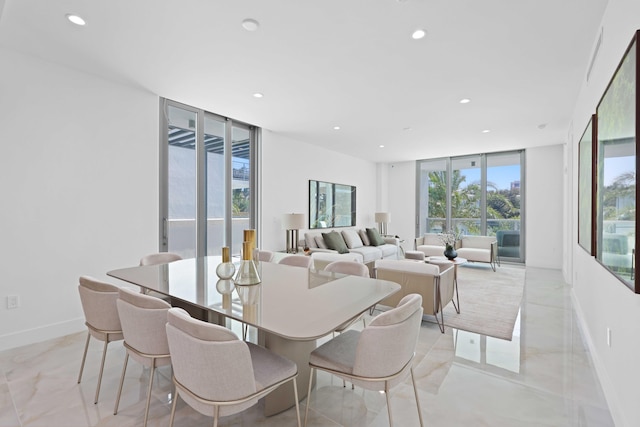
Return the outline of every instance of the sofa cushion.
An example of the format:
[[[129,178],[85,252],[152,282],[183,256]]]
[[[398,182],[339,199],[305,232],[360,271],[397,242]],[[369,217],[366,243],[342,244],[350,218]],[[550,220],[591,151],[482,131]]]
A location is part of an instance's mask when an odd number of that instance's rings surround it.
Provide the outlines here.
[[[397,258],[398,248],[396,245],[386,243],[386,244],[378,246],[376,248],[380,250],[382,254],[382,258]]]
[[[363,243],[358,233],[355,229],[348,229],[342,231],[342,236],[346,244],[349,249],[358,248],[363,246]]]
[[[428,245],[420,245],[415,248],[419,251],[423,252],[425,256],[429,257],[432,256],[442,256],[444,252],[445,248],[444,246]]]
[[[379,233],[377,229],[373,228],[367,228],[366,231],[372,246],[378,246],[383,245],[386,243],[382,237]]]
[[[425,233],[424,236],[424,245],[433,246],[440,246],[444,247],[445,246],[440,239],[441,238],[437,235],[439,234],[431,233]]]
[[[328,233],[322,233],[324,241],[329,249],[335,250],[339,253],[348,253],[349,251],[343,238],[341,234],[335,231]]]
[[[319,236],[315,236],[314,240],[318,248],[327,249],[328,249],[327,243],[326,245],[323,235],[317,235]]]
[[[368,236],[366,230],[362,229],[358,230],[358,234],[359,234],[364,246],[370,246],[371,244]]]
[[[496,238],[492,236],[464,236],[461,240],[461,247],[466,248],[476,248],[490,250],[492,243],[496,241]]]
[[[363,247],[353,249],[352,252],[358,253],[362,255],[364,263],[369,263],[378,260],[382,258],[382,254],[381,250],[377,247],[373,246],[361,246]]]
[[[491,262],[491,254],[490,250],[479,248],[467,248],[463,247],[456,250],[459,257],[466,258],[467,260],[481,262]]]

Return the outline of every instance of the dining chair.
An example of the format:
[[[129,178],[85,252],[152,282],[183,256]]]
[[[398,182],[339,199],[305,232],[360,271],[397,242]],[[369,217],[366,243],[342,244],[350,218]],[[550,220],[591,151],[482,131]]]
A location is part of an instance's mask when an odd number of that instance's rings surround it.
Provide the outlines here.
[[[99,395],[108,345],[110,342],[122,340],[123,334],[116,304],[118,297],[118,287],[113,285],[88,276],[80,276],[78,289],[85,318],[85,324],[88,328],[88,332],[77,383],[80,384],[85,363],[90,340],[92,336],[96,339],[104,342],[103,352],[100,367],[94,402],[98,402]]]
[[[326,371],[365,389],[385,392],[390,427],[393,423],[389,391],[394,387],[403,382],[410,373],[412,380],[420,425],[423,426],[422,417],[412,364],[422,319],[422,297],[416,293],[405,296],[396,307],[376,316],[363,331],[348,330],[315,349],[310,355],[309,364],[310,368],[310,378],[304,424],[306,427],[314,373],[318,370]]]
[[[157,252],[159,253],[154,253],[144,256],[140,259],[139,264],[141,266],[155,265],[169,263],[184,259],[181,256],[175,253],[167,252]],[[156,297],[164,300],[165,302],[170,303],[170,298],[157,292],[143,288],[141,288],[140,293]]]
[[[328,264],[324,269],[325,271],[364,277],[370,277],[369,270],[365,264],[351,261],[335,261]],[[360,313],[351,319],[345,322],[336,328],[335,332],[341,333],[343,332],[352,325],[361,319],[362,319],[364,327],[366,325],[364,317],[364,313]]]
[[[178,395],[192,408],[203,414],[214,418],[214,427],[218,424],[219,417],[231,415],[242,411],[256,404],[259,399],[289,381],[293,383],[298,426],[300,427],[300,419],[297,387],[296,383],[297,367],[295,363],[260,346],[240,340],[231,330],[218,325],[191,318],[187,312],[180,308],[171,308],[168,312],[166,330],[173,368],[173,379],[176,389],[170,416],[170,426],[173,426]]]
[[[171,308],[169,304],[158,298],[138,293],[128,288],[120,288],[117,303],[117,307],[122,327],[124,338],[124,346],[126,350],[123,368],[114,409],[114,415],[117,414],[129,356],[143,365],[150,368],[150,372],[145,411],[143,426],[146,427],[151,397],[151,393],[156,367],[167,365],[171,363],[166,333],[167,311]]]
[[[154,265],[168,263],[180,260],[182,260],[181,256],[175,253],[167,252],[161,252],[149,254],[141,258],[139,264],[141,266],[150,265]]]
[[[255,249],[253,254],[256,261],[272,262],[274,257],[274,253],[272,251],[257,249]]]
[[[310,256],[296,255],[289,255],[281,259],[278,263],[291,266],[296,266],[306,268],[311,268],[312,264],[312,259]]]

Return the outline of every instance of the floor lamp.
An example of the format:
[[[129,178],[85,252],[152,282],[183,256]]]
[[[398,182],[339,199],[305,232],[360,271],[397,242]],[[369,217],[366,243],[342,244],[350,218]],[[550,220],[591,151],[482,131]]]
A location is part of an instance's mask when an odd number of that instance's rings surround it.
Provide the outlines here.
[[[387,234],[387,225],[390,221],[390,214],[387,212],[376,212],[375,215],[375,222],[379,224],[379,230],[380,234],[384,236],[385,235]]]
[[[286,253],[298,253],[298,230],[305,227],[305,215],[300,213],[292,213],[290,214],[284,214],[282,218],[282,227],[286,232]]]

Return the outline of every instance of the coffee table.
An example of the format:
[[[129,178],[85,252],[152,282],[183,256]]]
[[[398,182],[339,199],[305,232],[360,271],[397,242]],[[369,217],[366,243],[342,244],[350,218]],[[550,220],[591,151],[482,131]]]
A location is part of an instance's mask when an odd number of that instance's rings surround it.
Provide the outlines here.
[[[459,315],[460,312],[460,308],[458,288],[457,281],[457,270],[458,266],[466,263],[469,261],[466,259],[461,257],[457,257],[452,260],[449,259],[444,256],[433,256],[425,258],[425,262],[433,264],[437,264],[442,263],[449,262],[453,263],[454,267],[454,284],[456,296],[456,302],[452,301],[456,310]]]

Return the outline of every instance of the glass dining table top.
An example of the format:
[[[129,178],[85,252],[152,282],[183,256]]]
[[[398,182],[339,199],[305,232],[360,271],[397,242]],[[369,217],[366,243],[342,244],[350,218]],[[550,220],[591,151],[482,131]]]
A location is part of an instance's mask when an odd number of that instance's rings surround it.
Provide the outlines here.
[[[184,302],[248,324],[291,340],[312,340],[327,335],[343,323],[353,318],[400,289],[400,285],[389,281],[340,274],[267,262],[256,263],[261,280],[260,284],[244,286],[234,285],[233,280],[220,280],[216,274],[216,267],[222,262],[218,255],[180,260],[166,264],[130,267],[109,271],[107,275]]]

